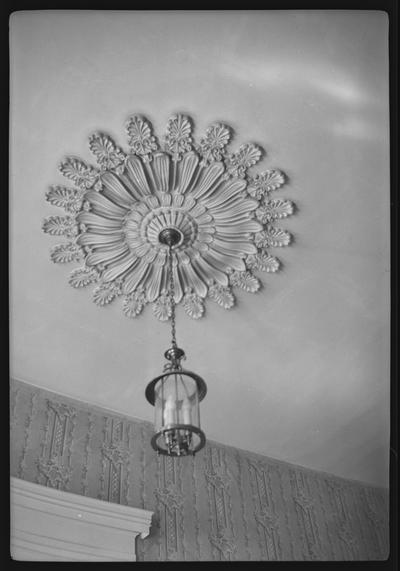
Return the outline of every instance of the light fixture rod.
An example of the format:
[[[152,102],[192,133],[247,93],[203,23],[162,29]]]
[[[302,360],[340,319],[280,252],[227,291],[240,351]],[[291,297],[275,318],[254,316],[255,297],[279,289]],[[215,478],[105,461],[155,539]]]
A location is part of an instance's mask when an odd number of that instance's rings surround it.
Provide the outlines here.
[[[177,349],[176,334],[176,327],[175,304],[175,292],[173,274],[173,265],[172,248],[172,244],[169,244],[168,253],[168,260],[169,282],[169,292],[171,308],[171,344],[173,349]]]

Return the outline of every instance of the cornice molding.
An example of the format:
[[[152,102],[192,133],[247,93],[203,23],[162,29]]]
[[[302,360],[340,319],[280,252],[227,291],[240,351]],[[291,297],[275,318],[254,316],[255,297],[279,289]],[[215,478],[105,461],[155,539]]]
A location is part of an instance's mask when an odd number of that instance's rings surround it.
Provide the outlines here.
[[[153,512],[83,496],[11,477],[11,544],[14,555],[29,554],[35,559],[35,551],[45,560],[57,560],[61,557],[80,561],[123,560],[135,560],[135,539],[138,534],[142,538],[148,537]]]

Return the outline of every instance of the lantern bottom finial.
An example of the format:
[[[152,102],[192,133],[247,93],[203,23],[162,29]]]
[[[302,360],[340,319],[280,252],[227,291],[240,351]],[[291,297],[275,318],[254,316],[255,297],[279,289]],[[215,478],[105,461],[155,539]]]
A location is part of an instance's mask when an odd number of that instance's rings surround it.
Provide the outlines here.
[[[160,454],[171,456],[184,456],[193,455],[198,451],[204,447],[206,440],[205,436],[202,430],[192,425],[178,424],[164,428],[153,435],[151,442],[153,448]]]

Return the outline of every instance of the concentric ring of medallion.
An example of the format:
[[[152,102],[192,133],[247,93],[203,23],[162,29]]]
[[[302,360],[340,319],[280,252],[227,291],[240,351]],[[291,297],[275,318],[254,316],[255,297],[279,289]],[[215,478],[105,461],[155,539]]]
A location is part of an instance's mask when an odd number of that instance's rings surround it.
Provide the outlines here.
[[[127,222],[126,235],[128,245],[132,234],[134,244],[137,237],[138,232],[143,241],[148,243],[157,249],[166,249],[168,246],[160,241],[159,237],[163,230],[170,229],[174,229],[178,231],[180,235],[180,240],[172,246],[174,250],[183,250],[193,244],[197,236],[197,225],[195,221],[188,213],[181,209],[174,209],[170,207],[160,207],[147,213],[138,225],[134,223],[133,230],[129,230]]]

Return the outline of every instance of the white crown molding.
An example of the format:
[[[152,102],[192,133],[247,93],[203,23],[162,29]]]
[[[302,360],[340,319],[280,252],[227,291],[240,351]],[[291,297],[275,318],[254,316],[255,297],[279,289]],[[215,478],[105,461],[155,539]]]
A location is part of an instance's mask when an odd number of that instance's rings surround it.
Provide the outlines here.
[[[89,147],[99,165],[95,167],[75,157],[67,157],[60,165],[60,172],[74,183],[76,187],[51,186],[46,195],[48,203],[65,209],[66,216],[48,216],[43,223],[43,231],[54,236],[63,236],[70,241],[52,247],[51,258],[56,263],[80,261],[84,264],[70,273],[69,284],[76,288],[97,284],[93,292],[93,301],[102,307],[122,295],[124,315],[133,318],[139,315],[146,304],[151,303],[156,317],[161,320],[169,320],[171,313],[167,274],[167,245],[159,242],[159,234],[166,228],[175,228],[181,238],[173,248],[175,303],[181,303],[187,314],[196,319],[204,315],[204,302],[208,298],[227,310],[235,305],[234,287],[254,294],[261,288],[261,282],[253,272],[276,272],[280,266],[279,260],[269,252],[271,248],[288,246],[292,240],[291,233],[273,224],[294,213],[294,203],[285,199],[270,199],[270,193],[287,183],[287,177],[277,168],[257,174],[247,172],[261,159],[263,149],[252,143],[243,144],[233,153],[226,151],[233,132],[228,126],[218,123],[211,125],[197,145],[192,138],[192,119],[180,114],[169,118],[163,145],[153,135],[151,124],[144,117],[132,116],[127,125],[129,152],[125,152],[105,133],[94,133],[89,140]]]
[[[136,561],[135,538],[139,535],[142,539],[148,536],[153,512],[146,510],[125,506],[67,492],[11,477],[11,550],[14,560],[63,560],[86,561]]]

